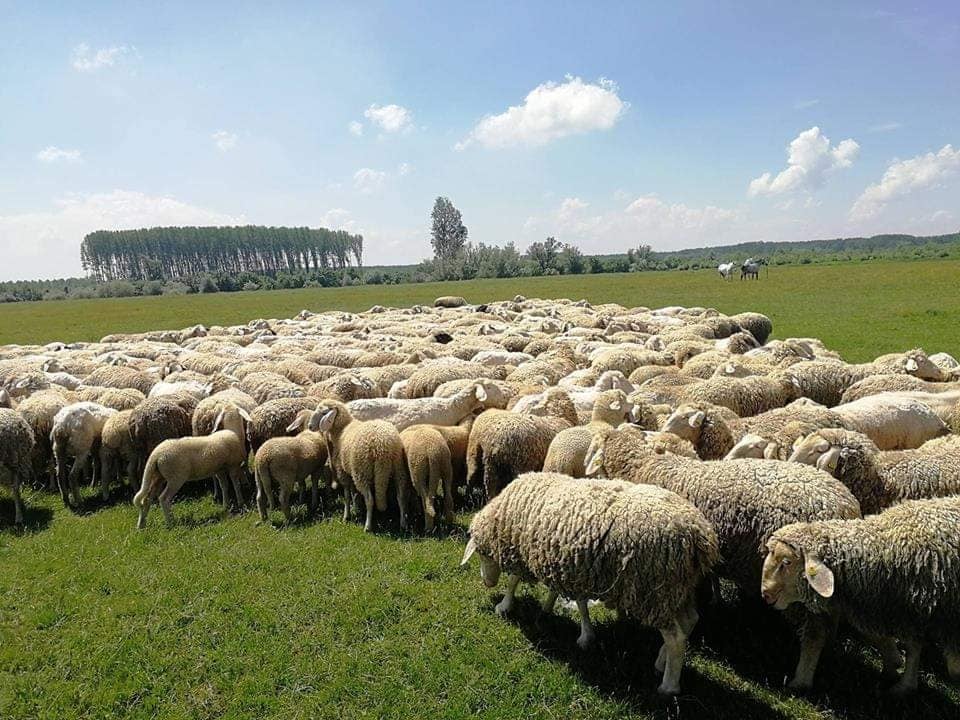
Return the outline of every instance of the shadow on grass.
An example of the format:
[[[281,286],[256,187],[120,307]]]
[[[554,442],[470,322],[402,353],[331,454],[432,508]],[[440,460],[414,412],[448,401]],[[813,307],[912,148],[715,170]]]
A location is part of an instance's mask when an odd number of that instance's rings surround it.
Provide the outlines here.
[[[22,527],[14,524],[15,512],[14,502],[11,497],[4,495],[0,500],[0,535],[17,535],[27,532],[34,532],[43,530],[49,527],[52,522],[54,515],[53,511],[45,506],[39,506],[30,502],[28,498],[24,496],[24,522]]]
[[[787,718],[802,714],[828,713],[851,720],[958,717],[958,695],[943,685],[943,662],[936,651],[928,652],[922,667],[935,669],[938,677],[928,676],[915,696],[902,700],[887,695],[875,653],[844,632],[824,652],[813,691],[798,694],[784,687],[797,661],[800,646],[793,628],[776,612],[749,600],[725,600],[723,604],[702,607],[700,620],[691,639],[681,682],[682,694],[675,698],[662,698],[655,692],[662,676],[652,667],[662,642],[659,632],[633,622],[603,621],[595,623],[598,644],[588,652],[578,650],[579,618],[566,614],[543,614],[535,597],[519,594],[510,618],[542,656],[566,664],[582,681],[638,712],[675,717],[736,718]],[[491,606],[500,599],[500,595],[491,595]]]

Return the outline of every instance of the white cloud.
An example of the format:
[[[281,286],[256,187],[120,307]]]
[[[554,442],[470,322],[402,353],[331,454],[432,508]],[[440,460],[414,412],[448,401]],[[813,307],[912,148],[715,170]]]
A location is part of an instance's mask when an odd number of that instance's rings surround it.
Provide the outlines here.
[[[245,219],[198,207],[169,197],[153,196],[133,191],[115,190],[105,193],[67,195],[56,202],[54,207],[46,211],[0,216],[0,246],[5,247],[5,261],[0,268],[0,277],[6,279],[75,276],[81,274],[79,251],[81,241],[87,233],[101,229],[111,230],[174,225],[222,225],[243,224]]]
[[[323,213],[318,224],[322,227],[333,230],[345,230],[351,232],[357,232],[358,228],[356,220],[352,218],[352,214],[349,210],[342,208],[333,208]]]
[[[413,115],[407,108],[394,104],[382,106],[373,103],[364,113],[364,117],[387,133],[407,132],[413,128]]]
[[[572,242],[588,252],[607,252],[620,251],[640,243],[649,243],[656,249],[662,250],[699,245],[714,245],[742,238],[743,229],[739,212],[710,205],[698,208],[679,203],[668,203],[654,195],[644,195],[636,198],[624,208],[605,212],[586,212],[590,205],[577,197],[568,197],[561,202],[556,211],[545,217],[528,217],[523,226],[523,232],[528,236],[553,235],[565,242]]]
[[[476,142],[487,148],[502,148],[521,145],[539,146],[567,136],[612,128],[630,105],[619,97],[617,84],[602,78],[596,83],[585,83],[581,78],[568,75],[563,83],[548,82],[540,85],[528,93],[521,105],[511,106],[502,114],[484,116],[463,141],[454,146],[459,151]]]
[[[37,160],[46,163],[55,163],[59,162],[76,163],[82,161],[82,156],[80,150],[74,150],[62,149],[51,145],[38,152],[36,155]]]
[[[790,142],[788,150],[788,167],[775,176],[768,172],[751,181],[748,190],[748,196],[775,195],[798,191],[812,191],[823,185],[827,177],[835,170],[850,167],[858,156],[860,146],[854,139],[847,139],[832,147],[830,141],[821,131],[819,127],[815,126],[802,132]]]
[[[808,109],[817,105],[820,103],[820,99],[809,99],[797,101],[794,105],[794,109],[799,110]]]
[[[81,72],[93,72],[106,67],[111,67],[115,65],[125,57],[132,53],[134,49],[125,45],[107,47],[94,50],[85,43],[81,43],[74,48],[71,63],[74,68]]]
[[[371,194],[377,191],[382,187],[387,175],[386,171],[381,171],[369,168],[361,168],[354,173],[353,178],[354,188],[364,194]]]
[[[362,123],[358,121],[351,121],[348,125],[348,131],[353,135],[359,137],[363,135],[364,128]]]
[[[889,165],[880,181],[867,187],[855,202],[850,211],[850,219],[855,220],[862,220],[872,217],[884,209],[888,203],[916,191],[934,186],[953,175],[960,169],[960,151],[947,144],[936,153],[931,152],[901,161],[896,159]]]
[[[230,151],[236,147],[238,139],[238,135],[224,130],[219,130],[211,135],[211,136],[217,148],[222,152]]]
[[[873,125],[867,128],[867,131],[872,133],[889,132],[902,128],[902,123],[894,121],[893,122],[889,122]]]
[[[397,171],[398,176],[406,176],[413,172],[413,166],[408,163],[404,162],[399,165]]]

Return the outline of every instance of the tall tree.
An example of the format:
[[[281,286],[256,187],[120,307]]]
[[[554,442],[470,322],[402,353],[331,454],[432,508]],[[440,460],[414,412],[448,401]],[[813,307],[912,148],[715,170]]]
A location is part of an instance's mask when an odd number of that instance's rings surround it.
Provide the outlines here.
[[[468,231],[462,222],[462,217],[460,212],[447,197],[440,196],[436,200],[431,215],[432,219],[431,242],[435,258],[439,260],[447,260],[457,255],[463,247],[467,239]]]
[[[556,269],[556,261],[560,250],[563,245],[552,236],[547,238],[542,242],[536,242],[530,245],[527,250],[527,255],[533,262],[535,266],[535,270],[540,274],[546,273],[548,269],[552,268]]]

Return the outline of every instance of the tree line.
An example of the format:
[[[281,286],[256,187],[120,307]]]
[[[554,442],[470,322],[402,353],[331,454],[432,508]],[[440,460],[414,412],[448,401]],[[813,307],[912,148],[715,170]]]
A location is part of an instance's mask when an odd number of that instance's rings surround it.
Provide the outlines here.
[[[98,281],[131,280],[165,280],[213,273],[224,274],[252,273],[269,275],[282,271],[344,269],[353,264],[362,265],[363,237],[340,230],[300,227],[237,226],[233,227],[163,227],[133,230],[91,232],[82,240],[81,261],[83,269]]]

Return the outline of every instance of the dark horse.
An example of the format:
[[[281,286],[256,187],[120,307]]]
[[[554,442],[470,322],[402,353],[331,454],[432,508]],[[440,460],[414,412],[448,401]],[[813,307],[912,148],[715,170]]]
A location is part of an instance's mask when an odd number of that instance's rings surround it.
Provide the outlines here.
[[[746,279],[759,279],[759,271],[761,265],[766,265],[766,262],[763,258],[756,260],[750,258],[744,262],[741,268],[741,280]]]

